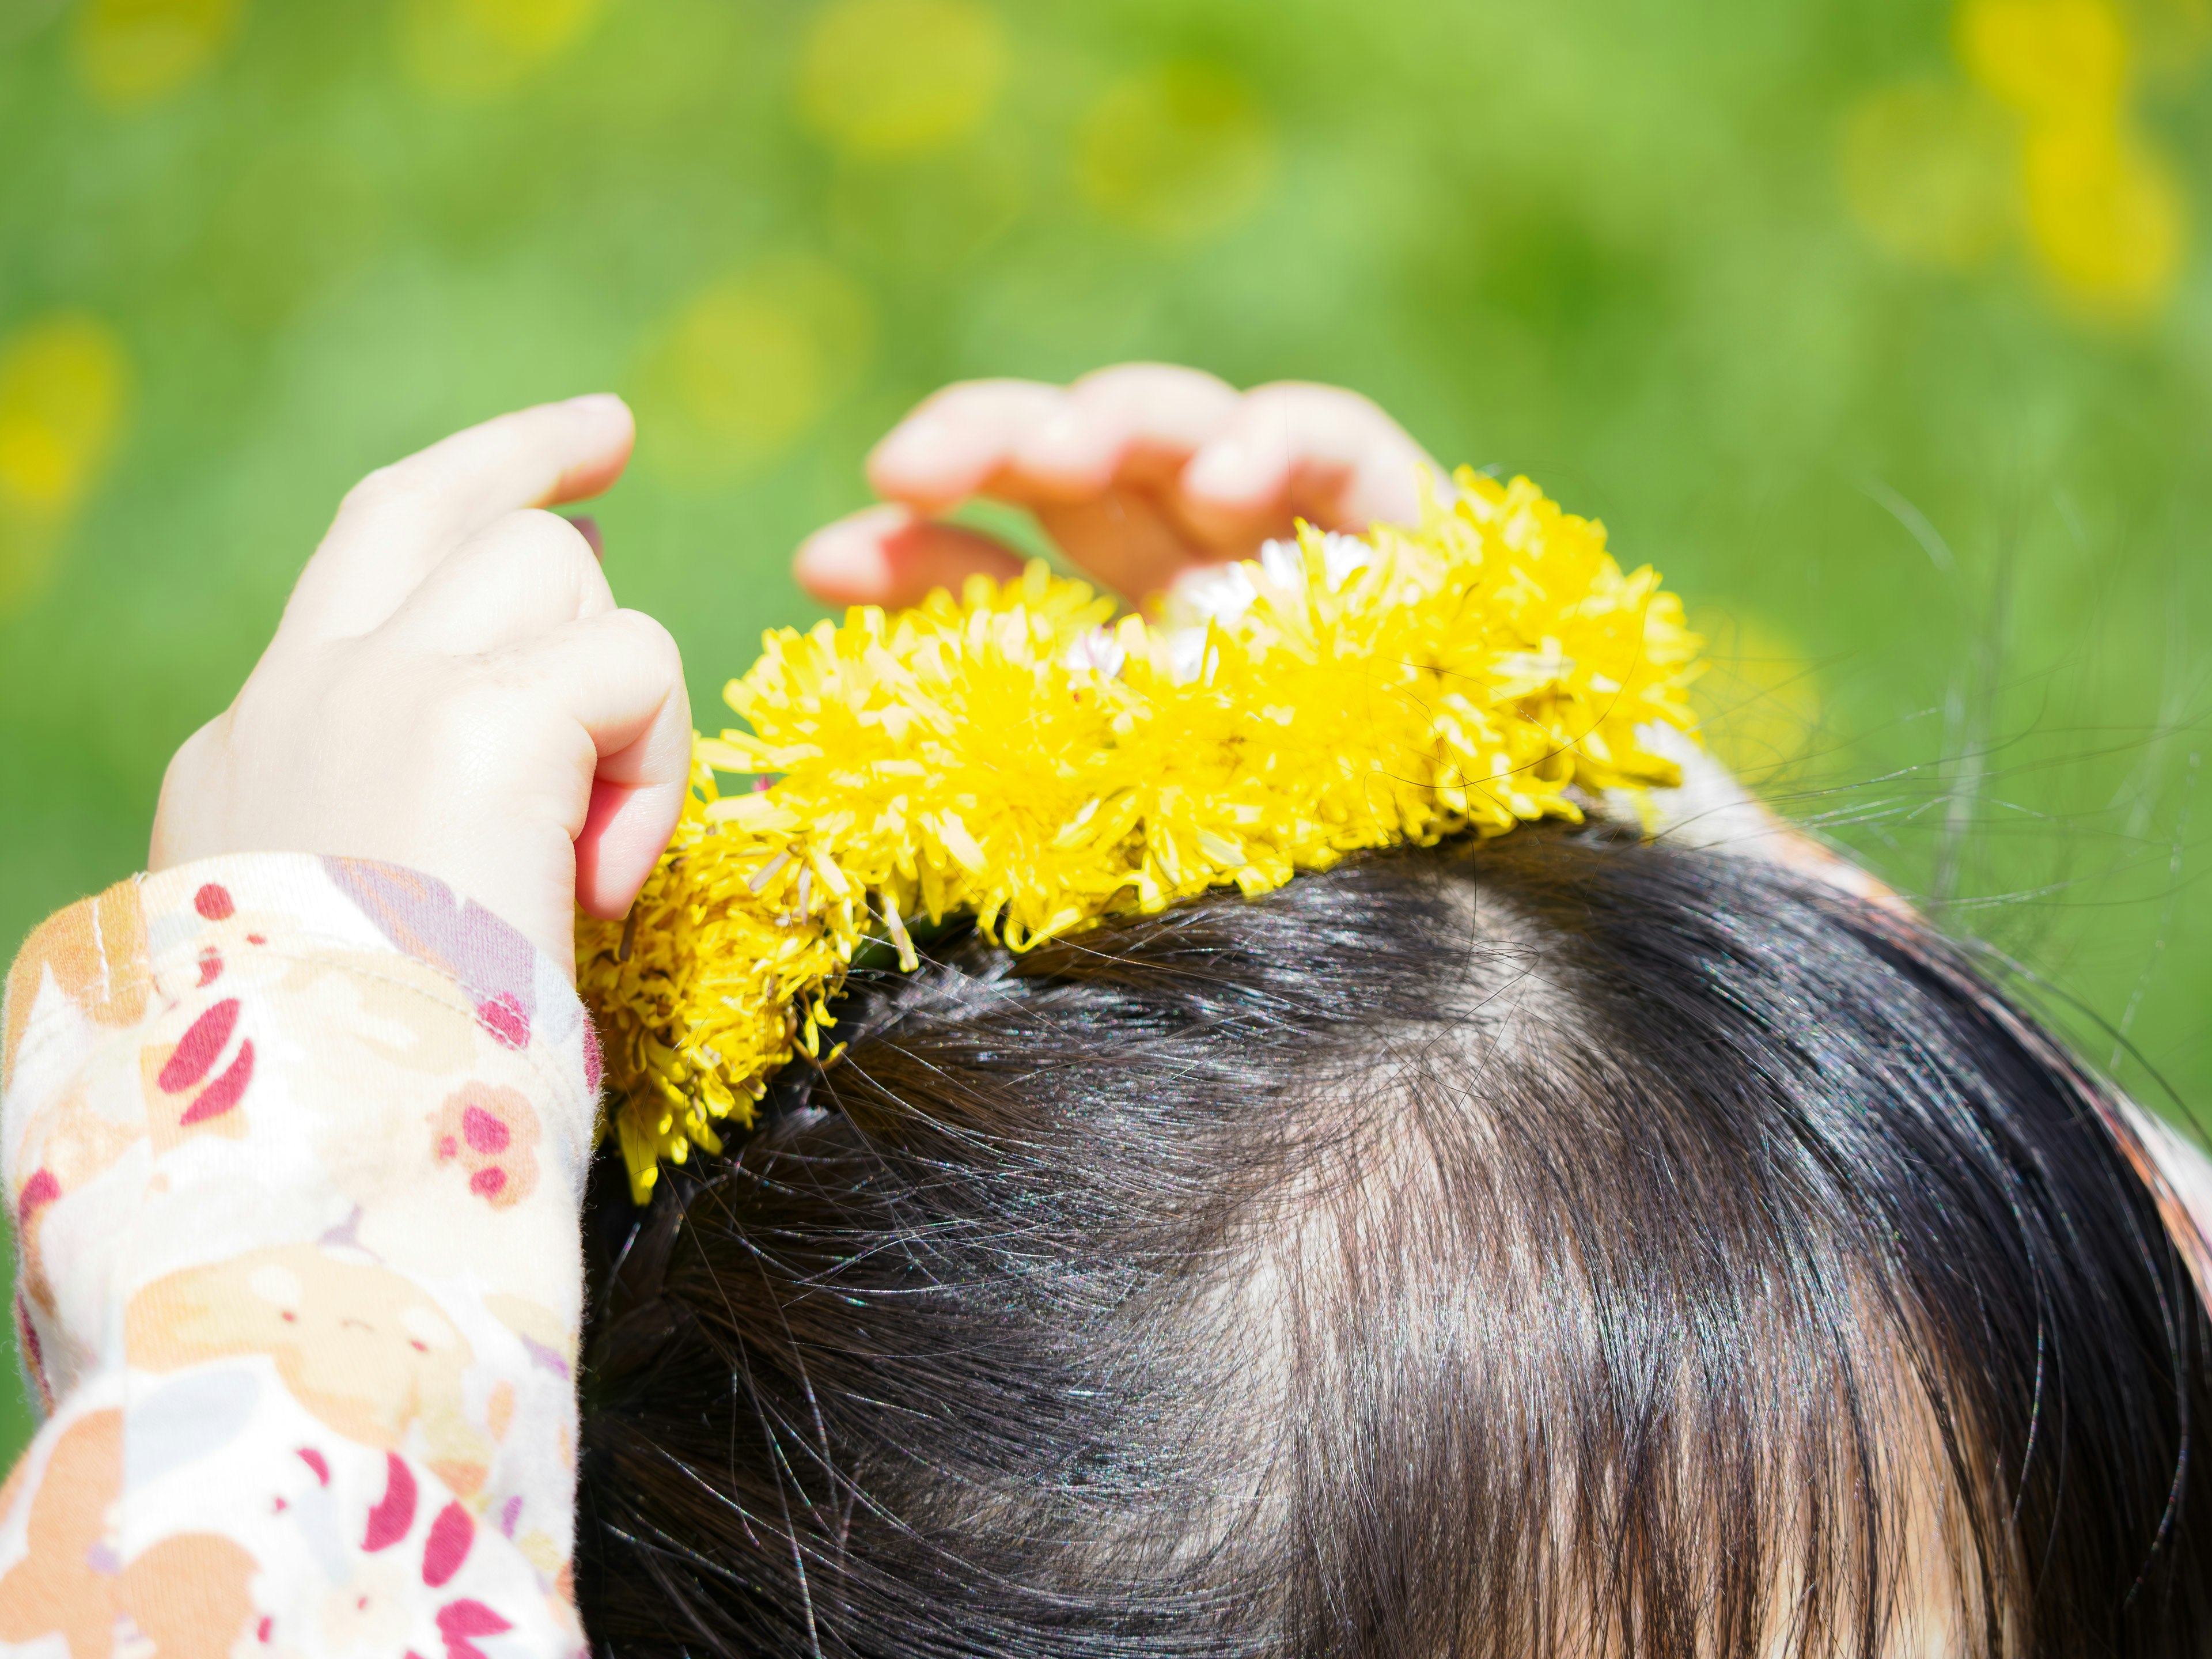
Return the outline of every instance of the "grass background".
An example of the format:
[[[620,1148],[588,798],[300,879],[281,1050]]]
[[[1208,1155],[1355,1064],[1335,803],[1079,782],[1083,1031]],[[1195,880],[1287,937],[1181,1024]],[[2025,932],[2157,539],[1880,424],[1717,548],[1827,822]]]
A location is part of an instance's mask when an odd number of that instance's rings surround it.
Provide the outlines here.
[[[810,616],[785,567],[805,531],[865,500],[859,459],[904,408],[946,380],[996,374],[1058,378],[1135,356],[1194,362],[1242,383],[1301,376],[1369,392],[1441,456],[1528,472],[1686,594],[1722,659],[1706,694],[1717,742],[1782,803],[2037,975],[2088,1051],[2164,1110],[2212,1111],[2203,748],[2212,608],[2212,284],[2190,233],[2212,149],[2203,0],[1557,0],[1547,7],[1388,0],[0,0],[0,937],[137,868],[166,757],[236,689],[340,492],[362,471],[501,408],[604,386],[633,398],[644,429],[634,474],[599,508],[617,593],[674,629],[707,726],[763,626]],[[12,1397],[0,1413],[0,1452],[12,1456],[31,1419]]]

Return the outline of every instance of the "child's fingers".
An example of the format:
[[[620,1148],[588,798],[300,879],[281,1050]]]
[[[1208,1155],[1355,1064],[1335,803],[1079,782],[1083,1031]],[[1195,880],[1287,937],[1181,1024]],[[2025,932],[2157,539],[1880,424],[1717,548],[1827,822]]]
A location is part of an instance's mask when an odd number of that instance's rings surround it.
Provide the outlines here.
[[[508,413],[455,434],[373,475],[349,495],[335,528],[380,538],[401,531],[448,545],[514,509],[582,500],[611,486],[626,465],[635,439],[635,421],[623,400],[611,394],[593,394]]]
[[[881,443],[870,462],[871,482],[901,507],[859,515],[819,534],[801,549],[796,566],[799,581],[819,598],[844,602],[908,603],[977,568],[1002,574],[1018,567],[1014,554],[985,538],[927,522],[927,515],[980,493],[1032,507],[1070,557],[1106,586],[1135,599],[1154,593],[1194,562],[1247,556],[1262,538],[1285,534],[1298,516],[1334,529],[1413,520],[1420,510],[1417,470],[1433,465],[1413,441],[1369,400],[1334,388],[1285,382],[1241,396],[1215,376],[1166,365],[1134,362],[1101,371],[1065,389],[1013,380],[965,383],[932,397]]]
[[[477,653],[538,636],[573,620],[614,611],[616,600],[590,541],[571,522],[549,511],[525,509],[508,514],[455,550],[422,580],[391,619],[391,630],[416,647],[450,654]]]
[[[1256,389],[1247,395],[1230,422],[1200,450],[1182,475],[1178,505],[1195,532],[1205,539],[1229,544],[1282,532],[1292,517],[1304,517],[1327,528],[1361,530],[1376,522],[1413,522],[1419,514],[1418,470],[1439,471],[1407,434],[1366,398],[1336,388],[1285,382]]]
[[[1076,502],[1098,496],[1115,486],[1164,483],[1235,412],[1239,395],[1225,383],[1204,372],[1164,364],[1130,363],[1096,372],[1065,389],[1023,381],[976,382],[951,388],[926,403],[880,443],[870,464],[870,479],[880,493],[926,511],[938,511],[976,494],[1030,506]]]
[[[1039,519],[1054,539],[1090,578],[1139,605],[1164,591],[1181,572],[1195,565],[1224,560],[1251,550],[1202,548],[1194,544],[1151,491],[1115,489],[1070,505],[1037,508]]]
[[[1115,487],[1146,487],[1164,483],[1175,476],[1192,453],[1230,422],[1239,404],[1239,394],[1225,382],[1201,371],[1165,364],[1129,363],[1099,371],[1074,382],[1058,410],[1025,433],[996,477],[984,486],[989,493],[1026,502],[1074,502],[1096,498]]]
[[[802,544],[794,558],[794,575],[803,590],[827,604],[910,606],[939,586],[957,591],[968,574],[981,574],[1003,580],[1019,573],[1024,561],[997,539],[958,526],[930,521],[907,506],[895,504],[863,510],[818,531]]]
[[[635,433],[630,412],[618,397],[601,393],[517,411],[465,430],[365,478],[349,494],[331,529],[296,586],[282,631],[358,637],[387,619],[457,543],[514,509],[585,498],[611,486],[628,461]]]
[[[927,399],[878,445],[867,461],[867,477],[878,494],[927,512],[942,511],[978,493],[1003,470],[1027,434],[1051,420],[1066,404],[1068,394],[1061,388],[1035,382],[1006,380],[956,384]]]
[[[679,652],[664,627],[640,611],[617,610],[574,621],[504,654],[502,675],[538,689],[589,735],[599,757],[589,804],[575,831],[577,903],[588,913],[605,919],[625,913],[675,829],[690,775],[690,716]]]

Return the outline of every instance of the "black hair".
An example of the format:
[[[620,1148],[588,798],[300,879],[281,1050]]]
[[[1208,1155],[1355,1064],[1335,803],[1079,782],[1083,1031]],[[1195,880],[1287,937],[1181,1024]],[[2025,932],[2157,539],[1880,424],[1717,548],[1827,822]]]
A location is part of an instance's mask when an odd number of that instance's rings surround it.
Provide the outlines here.
[[[2209,1406],[2206,1315],[2148,1196],[2106,1127],[2112,1103],[1954,948],[1916,922],[1755,858],[1644,842],[1600,824],[1363,857],[1256,900],[1216,895],[1012,955],[970,933],[939,941],[919,973],[855,970],[839,1008],[840,1059],[785,1069],[756,1133],[665,1176],[641,1211],[606,1164],[592,1197],[578,1583],[598,1655],[1343,1656],[2199,1655],[2212,1650],[2212,1514],[2187,1454]]]

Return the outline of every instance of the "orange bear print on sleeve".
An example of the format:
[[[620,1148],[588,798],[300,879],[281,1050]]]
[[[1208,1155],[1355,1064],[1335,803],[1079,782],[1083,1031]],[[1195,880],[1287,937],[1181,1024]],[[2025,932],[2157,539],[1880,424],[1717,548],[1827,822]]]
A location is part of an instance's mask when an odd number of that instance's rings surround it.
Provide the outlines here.
[[[108,1536],[107,1513],[123,1486],[122,1415],[110,1409],[88,1413],[70,1426],[53,1446],[30,1503],[27,1555],[0,1579],[0,1644],[27,1644],[60,1633],[73,1659],[105,1659],[118,1650],[139,1650],[132,1635],[148,1638],[159,1659],[228,1659],[255,1614],[249,1586],[257,1565],[242,1546],[212,1533],[185,1533],[161,1539],[126,1565],[117,1559]],[[19,1498],[21,1468],[0,1504],[10,1510]]]
[[[465,1337],[417,1285],[386,1268],[340,1260],[314,1245],[271,1248],[157,1280],[131,1298],[126,1316],[126,1349],[132,1366],[160,1373],[225,1358],[269,1355],[290,1394],[319,1421],[351,1441],[389,1451],[401,1449],[411,1428],[418,1431],[430,1466],[465,1497],[481,1484],[492,1449],[465,1415],[464,1383],[474,1355]]]

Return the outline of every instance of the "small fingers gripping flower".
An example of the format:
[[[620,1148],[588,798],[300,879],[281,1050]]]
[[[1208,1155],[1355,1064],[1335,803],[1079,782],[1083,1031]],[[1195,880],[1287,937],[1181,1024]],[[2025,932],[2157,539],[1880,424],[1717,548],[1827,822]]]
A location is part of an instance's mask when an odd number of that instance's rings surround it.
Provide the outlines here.
[[[679,814],[690,766],[690,714],[678,653],[666,631],[646,615],[617,608],[592,544],[575,526],[542,508],[599,494],[627,464],[635,431],[628,409],[614,397],[588,397],[504,416],[371,475],[350,493],[295,588],[274,640],[229,708],[186,741],[168,768],[152,838],[153,870],[227,852],[296,851],[380,859],[432,874],[517,927],[555,962],[571,963],[574,912],[621,916],[659,855]]]
[[[954,385],[927,399],[884,440],[869,460],[869,480],[887,503],[850,516],[812,536],[798,554],[796,576],[807,591],[830,603],[909,605],[974,574],[1005,580],[1021,572],[1021,556],[993,538],[932,517],[979,495],[1028,508],[1074,564],[1103,586],[1136,602],[1162,592],[1185,569],[1254,556],[1265,539],[1291,536],[1300,520],[1328,531],[1364,532],[1376,523],[1413,524],[1420,517],[1420,474],[1440,483],[1443,471],[1376,404],[1342,388],[1285,381],[1240,392],[1209,374],[1164,364],[1131,363],[1100,370],[1064,387],[1007,379]]]

